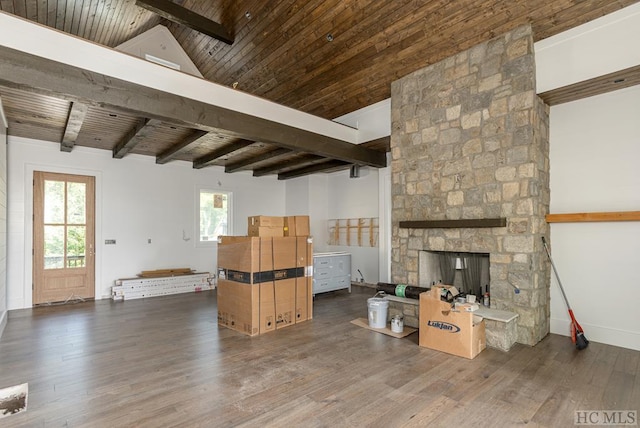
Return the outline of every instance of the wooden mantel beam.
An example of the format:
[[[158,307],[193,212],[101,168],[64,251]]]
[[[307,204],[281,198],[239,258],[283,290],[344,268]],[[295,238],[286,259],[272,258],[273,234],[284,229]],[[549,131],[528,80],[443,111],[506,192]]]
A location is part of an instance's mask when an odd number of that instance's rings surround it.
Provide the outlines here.
[[[135,5],[153,12],[171,21],[188,27],[194,30],[207,35],[230,45],[234,43],[234,38],[224,26],[168,0],[136,0]]]
[[[405,221],[399,221],[399,228],[405,228],[421,229],[430,228],[483,228],[506,227],[506,218],[485,218],[481,219],[463,219],[427,220]]]

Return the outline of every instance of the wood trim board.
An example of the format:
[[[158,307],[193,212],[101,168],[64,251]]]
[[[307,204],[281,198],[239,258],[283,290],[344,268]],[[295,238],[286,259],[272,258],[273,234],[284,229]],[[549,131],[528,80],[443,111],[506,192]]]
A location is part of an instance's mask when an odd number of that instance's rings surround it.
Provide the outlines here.
[[[547,223],[565,223],[588,222],[607,222],[630,221],[640,221],[640,211],[625,211],[623,212],[600,212],[578,213],[554,214],[547,214],[545,217]]]

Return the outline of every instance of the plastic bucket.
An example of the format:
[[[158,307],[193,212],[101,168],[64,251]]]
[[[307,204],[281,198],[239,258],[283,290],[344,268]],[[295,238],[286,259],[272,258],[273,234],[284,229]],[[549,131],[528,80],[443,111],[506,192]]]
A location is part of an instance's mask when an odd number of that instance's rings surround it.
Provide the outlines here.
[[[369,327],[374,328],[386,328],[387,320],[387,315],[389,303],[386,299],[373,297],[367,300],[368,306],[368,319]]]

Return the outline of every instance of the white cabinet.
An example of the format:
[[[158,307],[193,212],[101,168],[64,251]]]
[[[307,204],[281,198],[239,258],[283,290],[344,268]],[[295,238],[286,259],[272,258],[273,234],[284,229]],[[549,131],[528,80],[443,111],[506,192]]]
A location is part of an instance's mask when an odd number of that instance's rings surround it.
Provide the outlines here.
[[[330,252],[326,253],[315,253],[313,257],[313,296],[319,293],[343,289],[348,289],[351,293],[351,254],[344,252]]]

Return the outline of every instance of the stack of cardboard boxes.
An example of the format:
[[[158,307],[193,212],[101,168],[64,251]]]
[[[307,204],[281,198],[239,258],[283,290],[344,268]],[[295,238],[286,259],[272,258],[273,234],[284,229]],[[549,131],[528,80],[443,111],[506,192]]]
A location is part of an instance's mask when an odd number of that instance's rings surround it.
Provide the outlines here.
[[[249,236],[227,236],[219,238],[218,247],[218,324],[251,336],[265,333],[311,319],[313,310],[312,277],[313,247],[309,232],[308,216],[280,217],[254,216],[249,218]]]

